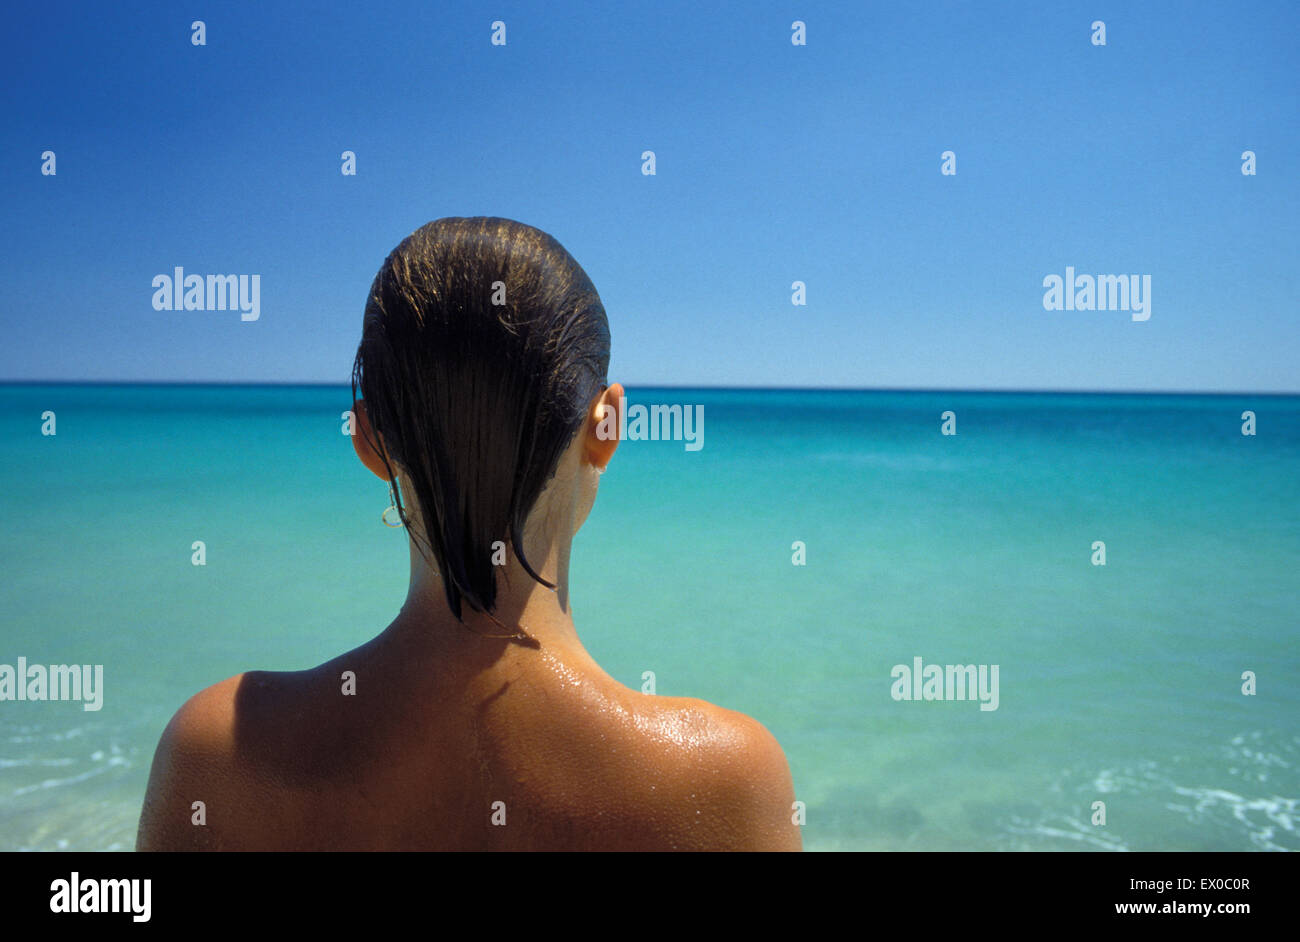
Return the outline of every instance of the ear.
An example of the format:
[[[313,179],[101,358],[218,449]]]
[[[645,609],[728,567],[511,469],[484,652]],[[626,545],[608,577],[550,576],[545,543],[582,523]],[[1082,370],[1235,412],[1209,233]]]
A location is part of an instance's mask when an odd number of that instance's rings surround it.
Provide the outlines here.
[[[370,442],[379,440],[371,425],[365,405],[364,400],[355,400],[352,409],[355,421],[354,433],[352,437],[354,449],[364,466],[385,482],[389,480],[388,473],[378,452],[371,446]]]
[[[583,460],[603,472],[611,459],[618,445],[618,437],[622,411],[625,406],[625,393],[621,384],[615,383],[608,387],[594,399],[589,410],[584,430]]]

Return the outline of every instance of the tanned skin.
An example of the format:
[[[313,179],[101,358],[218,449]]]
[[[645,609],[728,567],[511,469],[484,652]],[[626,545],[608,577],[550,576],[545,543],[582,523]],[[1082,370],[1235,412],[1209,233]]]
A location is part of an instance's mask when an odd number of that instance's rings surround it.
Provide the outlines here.
[[[397,618],[373,640],[316,668],[297,672],[247,672],[205,689],[186,702],[168,724],[157,747],[138,831],[137,850],[801,850],[800,828],[792,823],[794,795],[787,759],[774,737],[753,718],[696,699],[646,695],[619,684],[602,670],[579,642],[567,596],[570,543],[594,503],[598,478],[618,446],[596,432],[603,418],[616,415],[624,389],[615,383],[599,395],[525,526],[524,549],[537,572],[558,586],[554,591],[534,582],[511,552],[498,583],[497,622],[466,607],[464,624],[450,614],[439,577],[412,544],[410,592]],[[356,402],[354,446],[363,465],[387,481],[383,461],[368,444],[365,402]],[[418,533],[419,512],[405,485],[407,513]],[[345,671],[355,676],[355,695],[343,695]],[[528,639],[493,637],[523,627]],[[207,823],[192,823],[201,800]]]

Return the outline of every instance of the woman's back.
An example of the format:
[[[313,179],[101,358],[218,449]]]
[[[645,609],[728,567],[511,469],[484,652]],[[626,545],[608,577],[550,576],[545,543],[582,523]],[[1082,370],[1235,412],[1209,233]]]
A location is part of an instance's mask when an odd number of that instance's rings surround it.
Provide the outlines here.
[[[426,676],[427,646],[401,628],[318,668],[294,673],[250,672],[207,689],[178,712],[160,746],[140,828],[139,849],[288,850],[585,850],[800,849],[789,773],[781,749],[760,723],[698,700],[647,696],[616,684],[580,649],[508,647],[491,665],[474,658],[438,675]],[[203,801],[204,824],[194,824],[195,801]]]
[[[140,848],[303,849],[578,849],[799,848],[791,782],[782,749],[757,721],[699,701],[646,696],[621,686],[601,670],[579,642],[568,599],[571,545],[595,503],[600,478],[616,451],[623,389],[607,381],[610,337],[604,308],[587,274],[552,236],[508,219],[479,217],[437,220],[409,235],[386,259],[370,290],[353,376],[352,444],[362,464],[384,482],[392,502],[381,519],[406,535],[411,583],[399,617],[374,641],[307,672],[245,674],[209,688],[187,703],[168,725],[156,755],[138,838]],[[602,559],[599,576],[617,571],[616,560]]]

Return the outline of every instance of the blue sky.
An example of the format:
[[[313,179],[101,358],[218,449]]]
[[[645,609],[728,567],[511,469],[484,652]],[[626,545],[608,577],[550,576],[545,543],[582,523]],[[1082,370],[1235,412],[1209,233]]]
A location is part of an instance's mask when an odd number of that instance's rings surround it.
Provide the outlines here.
[[[500,215],[535,225],[558,237],[591,276],[610,315],[613,378],[632,384],[1134,390],[1299,391],[1300,198],[1296,3],[799,3],[587,3],[333,4],[313,13],[275,3],[51,5],[9,11],[3,40],[4,343],[0,347],[0,380],[347,382],[368,285],[387,252],[421,223],[446,215]],[[151,279],[180,265],[189,273],[260,274],[261,318],[245,324],[235,312],[153,310]],[[1135,323],[1125,311],[1044,311],[1042,279],[1069,267],[1080,273],[1151,275],[1151,319]],[[191,45],[191,20],[205,20],[207,46]],[[357,176],[339,173],[343,150],[357,153]],[[793,20],[807,23],[807,46],[790,44]],[[1241,174],[1242,151],[1256,152],[1257,176]],[[40,174],[42,151],[56,153],[57,175]],[[642,151],[656,152],[656,176],[641,175]],[[1106,22],[1106,46],[1090,43],[1092,21]],[[940,174],[942,151],[956,153],[956,176]],[[807,283],[807,305],[791,305],[793,281]],[[506,46],[489,43],[496,19],[506,22]]]

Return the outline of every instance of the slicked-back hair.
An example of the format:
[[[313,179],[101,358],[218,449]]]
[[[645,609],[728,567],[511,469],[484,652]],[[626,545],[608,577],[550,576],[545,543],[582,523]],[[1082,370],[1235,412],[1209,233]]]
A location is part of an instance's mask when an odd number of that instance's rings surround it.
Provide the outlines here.
[[[414,489],[426,539],[419,549],[441,572],[450,611],[462,621],[462,600],[477,612],[493,613],[497,589],[492,543],[508,540],[525,571],[536,581],[555,589],[531,567],[522,544],[525,520],[583,422],[593,398],[606,386],[610,341],[606,315],[597,291],[582,268],[554,238],[535,227],[498,217],[448,217],[428,223],[403,240],[387,257],[372,284],[352,376],[353,397],[359,390],[378,442],[366,436],[383,460],[403,523],[410,527],[392,464],[398,465]]]

